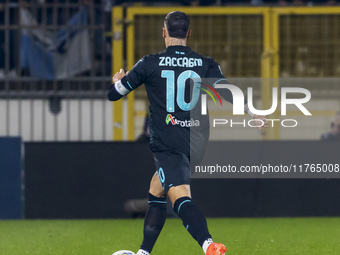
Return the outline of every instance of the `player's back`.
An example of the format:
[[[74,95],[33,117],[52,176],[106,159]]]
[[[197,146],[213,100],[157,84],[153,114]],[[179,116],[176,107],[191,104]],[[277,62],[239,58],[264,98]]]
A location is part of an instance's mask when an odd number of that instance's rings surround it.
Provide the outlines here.
[[[193,51],[189,47],[183,46],[170,46],[163,52],[158,54],[145,56],[142,60],[144,63],[146,75],[145,83],[146,89],[150,103],[150,118],[151,146],[152,150],[175,150],[184,152],[189,154],[190,146],[190,135],[191,140],[200,141],[197,146],[205,144],[209,135],[209,128],[208,117],[200,115],[200,90],[202,78],[207,78],[211,76],[210,72],[214,65],[218,67],[216,62]],[[196,143],[191,141],[191,145]]]
[[[153,151],[179,151],[188,155],[192,152],[204,148],[209,136],[209,124],[208,115],[201,115],[201,102],[200,104],[203,82],[203,78],[211,78],[209,84],[214,87],[215,81],[225,80],[217,63],[211,58],[203,56],[193,51],[188,46],[169,46],[164,52],[157,54],[145,56],[137,62],[127,75],[110,87],[108,94],[109,99],[113,101],[117,100],[144,83],[150,103],[150,146]]]

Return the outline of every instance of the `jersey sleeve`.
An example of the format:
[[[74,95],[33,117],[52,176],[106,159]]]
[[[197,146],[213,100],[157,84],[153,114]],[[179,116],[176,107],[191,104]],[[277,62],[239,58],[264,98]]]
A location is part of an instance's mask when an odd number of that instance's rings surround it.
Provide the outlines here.
[[[225,77],[222,72],[220,67],[217,63],[217,62],[212,59],[211,60],[210,67],[208,73],[209,82],[213,88],[215,85],[219,83],[222,84],[229,84],[228,80]],[[222,89],[216,89],[219,94],[226,100],[231,103],[233,103],[233,98],[232,94],[230,90]]]
[[[218,66],[217,62],[212,59],[211,58],[211,62],[209,72],[209,77],[211,81],[212,87],[215,87],[216,84],[230,84],[226,78],[224,76],[219,65]],[[217,92],[226,100],[232,104],[233,104],[233,95],[230,90],[222,89],[216,89]],[[247,104],[247,101],[245,97],[244,104]]]
[[[118,100],[127,94],[141,85],[145,82],[147,76],[146,69],[145,57],[144,57],[138,61],[130,71],[127,75],[126,75],[119,81],[114,84],[111,85],[109,89],[108,96],[109,100],[114,101]]]
[[[123,77],[121,81],[123,86],[125,86],[128,90],[133,91],[131,90],[135,89],[141,85],[145,82],[147,76],[146,69],[146,60],[144,56],[143,58],[138,61],[130,71],[129,74],[124,77]]]
[[[224,80],[224,82],[228,80],[224,77],[224,76],[221,70],[219,65],[218,65],[216,61],[214,61],[211,57],[210,66],[208,70],[208,78],[212,79],[216,79],[215,83],[222,79]]]

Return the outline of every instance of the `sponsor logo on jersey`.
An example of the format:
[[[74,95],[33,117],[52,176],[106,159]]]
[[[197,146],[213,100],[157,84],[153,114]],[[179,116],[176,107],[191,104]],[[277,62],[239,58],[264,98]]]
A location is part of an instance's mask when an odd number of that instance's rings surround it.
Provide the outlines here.
[[[189,120],[180,120],[176,119],[176,117],[171,114],[167,114],[166,119],[165,121],[168,126],[170,124],[174,125],[178,125],[182,127],[189,127],[200,126],[200,124],[199,120],[195,120],[192,118]]]
[[[170,114],[169,113],[166,117],[166,123],[168,126],[171,121],[172,125],[175,125],[176,123],[173,116]]]

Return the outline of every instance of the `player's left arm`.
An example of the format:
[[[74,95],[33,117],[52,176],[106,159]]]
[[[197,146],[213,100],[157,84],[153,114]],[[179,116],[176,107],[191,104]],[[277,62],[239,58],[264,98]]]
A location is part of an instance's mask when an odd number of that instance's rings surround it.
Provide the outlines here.
[[[112,101],[116,101],[120,99],[136,88],[144,83],[147,77],[145,65],[145,58],[142,58],[141,60],[137,62],[135,66],[131,69],[131,71],[126,72],[122,69],[113,76],[112,79],[113,84],[110,87],[107,95],[109,100]]]
[[[212,59],[211,58],[211,63],[209,71],[209,76],[215,79],[217,81],[213,84],[213,88],[217,83],[229,83],[227,80],[224,76],[219,65]],[[257,127],[261,130],[262,130],[268,126],[268,122],[266,116],[257,115],[251,112],[248,106],[247,101],[245,98],[244,107],[244,112],[247,113],[250,117],[254,119]],[[233,96],[230,90],[218,90],[217,88],[218,93],[226,100],[232,104],[233,104]]]

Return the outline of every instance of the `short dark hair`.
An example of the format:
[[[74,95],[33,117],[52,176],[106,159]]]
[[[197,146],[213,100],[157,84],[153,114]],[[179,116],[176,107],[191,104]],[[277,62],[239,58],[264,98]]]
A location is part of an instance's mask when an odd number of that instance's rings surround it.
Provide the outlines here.
[[[165,21],[164,21],[170,37],[179,38],[186,38],[189,28],[190,20],[186,13],[178,11],[174,11],[170,13],[165,17]]]

